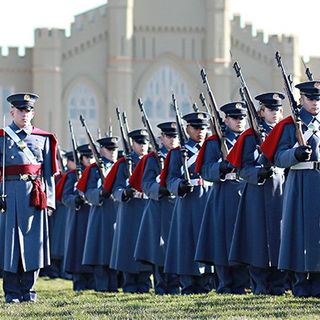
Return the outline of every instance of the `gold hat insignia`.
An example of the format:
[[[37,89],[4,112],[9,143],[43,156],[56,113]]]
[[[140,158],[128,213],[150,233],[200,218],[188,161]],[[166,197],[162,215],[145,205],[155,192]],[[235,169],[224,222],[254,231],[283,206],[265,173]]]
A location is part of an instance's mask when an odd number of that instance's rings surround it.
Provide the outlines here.
[[[280,100],[280,98],[279,94],[275,93],[273,96],[273,99],[276,100]]]
[[[26,101],[30,101],[31,100],[30,95],[26,94],[24,96],[24,100]]]
[[[200,113],[198,115],[198,119],[204,119],[204,115]]]
[[[315,82],[314,85],[315,88],[320,89],[320,82]]]

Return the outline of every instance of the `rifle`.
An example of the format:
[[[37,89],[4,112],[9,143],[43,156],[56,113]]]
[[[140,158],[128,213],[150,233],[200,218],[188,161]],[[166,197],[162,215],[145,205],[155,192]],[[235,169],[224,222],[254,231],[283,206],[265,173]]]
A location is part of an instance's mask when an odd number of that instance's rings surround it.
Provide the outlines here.
[[[124,126],[126,136],[129,143],[129,146],[133,145],[132,144],[132,142],[129,136],[129,128],[127,118],[125,111],[123,112],[122,113],[123,124]],[[130,151],[132,151],[131,148],[130,146]]]
[[[99,127],[97,130],[97,139],[101,139],[101,130]]]
[[[81,164],[80,160],[80,156],[79,152],[77,148],[78,148],[75,138],[72,124],[70,120],[69,121],[69,127],[71,138],[72,145],[72,149],[74,161],[76,165],[76,177],[77,181],[79,180],[82,174]]]
[[[213,129],[213,132],[218,136],[220,143],[220,147],[222,155],[223,160],[225,160],[227,156],[229,151],[226,143],[225,132],[225,126],[219,113],[216,101],[215,100],[214,96],[207,78],[207,76],[203,67],[200,72],[200,74],[204,84],[206,85],[207,90],[211,103],[209,108],[205,102],[205,101],[203,94],[200,94],[200,98],[204,105],[204,103],[205,103],[206,109],[209,114],[211,117],[211,125]]]
[[[190,186],[191,185],[191,181],[187,163],[188,159],[188,151],[186,147],[187,137],[182,121],[179,109],[177,105],[176,99],[174,94],[172,94],[172,103],[176,116],[177,129],[180,142],[180,148],[182,164],[183,169],[184,173],[184,178],[187,182]]]
[[[85,127],[86,132],[89,142],[90,148],[92,152],[96,162],[98,169],[99,174],[102,182],[104,181],[105,177],[105,172],[104,174],[105,168],[105,167],[102,159],[99,152],[98,151],[91,134],[88,127],[87,128],[86,122],[83,116],[81,114],[80,116],[80,120],[83,127]]]
[[[113,133],[112,125],[110,123],[108,130],[108,136],[111,137]]]
[[[6,150],[6,140],[5,131],[4,133],[2,151],[2,168],[1,172],[2,178],[2,192],[0,196],[0,201],[1,207],[0,211],[3,215],[6,211],[6,207],[7,209],[6,202],[6,198],[7,196],[5,192],[5,168]],[[5,114],[4,112],[3,119],[3,131],[6,126],[5,125]]]
[[[309,67],[307,67],[307,66],[302,58],[301,59],[305,69],[305,73],[307,77],[307,78],[309,81],[313,81],[313,75]]]
[[[247,104],[246,99],[244,93],[244,91],[242,87],[240,87],[239,90],[239,94],[241,98],[241,101],[245,103],[246,104]]]
[[[193,103],[192,107],[193,107],[194,112],[199,112],[199,108],[196,103]]]
[[[57,147],[57,152],[58,162],[62,173],[64,173],[66,170],[66,168],[63,162],[63,158],[61,149],[59,143]]]
[[[290,105],[291,109],[292,116],[295,127],[297,141],[300,146],[305,146],[308,144],[307,143],[303,135],[301,125],[302,127],[302,122],[300,116],[300,109],[293,95],[293,94],[284,66],[283,66],[280,53],[277,51],[275,55],[276,60],[281,71],[283,77],[285,88]]]
[[[148,118],[145,110],[143,104],[142,100],[139,97],[138,102],[138,103],[141,113],[142,111],[142,119],[145,126],[148,132],[150,139],[151,144],[156,152],[156,156],[161,170],[163,169],[164,163],[164,158],[160,151],[160,147],[153,132],[150,122]]]
[[[241,69],[238,63],[239,62],[234,62],[233,67],[235,71],[237,76],[240,80],[240,82],[243,92],[244,99],[246,103],[248,111],[248,118],[250,127],[253,129],[257,144],[257,145],[261,145],[265,137],[265,129],[263,128],[262,121],[257,112],[252,98],[241,71]]]
[[[210,116],[210,129],[212,133],[213,135],[215,131],[214,121],[213,123],[213,121],[212,112],[211,112],[209,107],[207,103],[206,102],[204,94],[201,92],[199,96],[200,99],[203,107],[204,107],[206,111]]]
[[[121,137],[124,151],[124,156],[126,160],[127,167],[129,175],[130,177],[132,173],[132,161],[130,153],[132,152],[131,147],[128,141],[128,139],[125,133],[125,130],[122,121],[119,109],[117,106],[116,111],[117,117],[119,124]]]

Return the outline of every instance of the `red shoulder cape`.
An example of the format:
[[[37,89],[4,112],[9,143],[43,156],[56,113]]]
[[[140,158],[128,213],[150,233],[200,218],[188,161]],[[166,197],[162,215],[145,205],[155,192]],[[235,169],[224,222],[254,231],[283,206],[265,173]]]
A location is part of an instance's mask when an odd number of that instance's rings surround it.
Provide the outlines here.
[[[69,171],[68,171],[61,176],[60,180],[56,183],[55,188],[55,196],[57,201],[61,201],[64,187],[67,177],[70,173],[74,173],[77,171],[75,170],[71,170]]]
[[[85,168],[81,175],[80,179],[79,179],[76,187],[79,191],[84,192],[85,192],[87,187],[87,183],[89,176],[91,168],[96,167],[97,167],[97,164],[95,163],[93,163],[91,164]]]
[[[279,122],[272,130],[261,145],[260,148],[261,151],[269,161],[273,162],[274,156],[281,136],[285,125],[289,124],[293,124],[293,120],[291,116],[288,116],[288,117]]]
[[[48,136],[50,141],[50,146],[52,162],[52,170],[53,174],[55,174],[59,172],[59,167],[57,159],[57,140],[54,134],[47,132],[35,127],[34,126],[31,133],[35,135]],[[2,129],[0,129],[0,136],[4,136],[4,130]]]
[[[206,146],[209,141],[219,140],[217,135],[212,135],[206,139],[201,147],[200,151],[199,152],[196,160],[196,164],[195,171],[196,173],[200,173],[203,163]]]
[[[227,160],[235,167],[237,168],[241,168],[242,166],[242,155],[245,139],[248,136],[254,135],[254,132],[252,128],[249,128],[241,134],[227,156]]]
[[[112,167],[105,179],[103,188],[109,192],[110,193],[112,192],[112,188],[117,174],[118,169],[120,165],[120,164],[125,162],[125,158],[123,157],[122,157],[118,159],[118,160]]]
[[[54,134],[47,132],[35,127],[33,127],[32,134],[44,136],[48,136],[50,141],[50,146],[52,162],[52,170],[53,174],[55,174],[59,172],[59,167],[57,159],[57,140]]]
[[[144,156],[143,156],[137,164],[129,179],[129,184],[135,189],[140,192],[144,192],[142,190],[142,179],[146,162],[148,158],[152,157],[156,157],[156,156],[155,152],[151,152]]]
[[[170,150],[167,155],[164,162],[164,166],[161,172],[160,177],[160,186],[162,187],[166,187],[166,179],[168,172],[169,165],[172,151],[175,150],[179,150],[180,148],[181,147],[177,147],[175,148]]]

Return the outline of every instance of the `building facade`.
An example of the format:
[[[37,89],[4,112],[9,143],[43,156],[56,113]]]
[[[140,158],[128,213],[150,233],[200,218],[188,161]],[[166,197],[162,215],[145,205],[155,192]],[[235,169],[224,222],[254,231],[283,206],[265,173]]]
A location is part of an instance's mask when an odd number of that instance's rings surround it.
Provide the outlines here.
[[[71,26],[71,34],[67,37],[64,30],[56,29],[35,29],[35,45],[31,48],[26,48],[24,56],[18,56],[18,48],[10,48],[7,56],[0,56],[0,98],[2,102],[2,112],[7,112],[9,107],[4,98],[14,91],[31,91],[40,95],[34,124],[56,133],[63,148],[70,147],[68,120],[72,121],[79,144],[86,143],[85,133],[79,121],[79,115],[83,114],[94,138],[99,128],[103,135],[112,123],[115,135],[119,132],[115,110],[115,106],[126,112],[131,130],[142,126],[137,101],[138,97],[142,98],[149,117],[153,123],[173,119],[173,112],[170,106],[171,94],[175,93],[179,105],[183,113],[192,112],[192,103],[199,102],[199,93],[205,91],[200,76],[200,68],[205,67],[213,91],[219,105],[239,98],[239,83],[232,68],[233,58],[239,62],[252,95],[269,90],[282,90],[283,86],[280,72],[273,56],[278,49],[281,53],[285,66],[296,82],[304,78],[303,70],[296,37],[279,35],[270,36],[264,43],[264,33],[260,31],[253,35],[251,24],[241,28],[239,15],[229,19],[228,0],[108,0],[105,5],[88,11],[76,16]],[[310,60],[311,69],[320,67],[320,61],[317,57]]]

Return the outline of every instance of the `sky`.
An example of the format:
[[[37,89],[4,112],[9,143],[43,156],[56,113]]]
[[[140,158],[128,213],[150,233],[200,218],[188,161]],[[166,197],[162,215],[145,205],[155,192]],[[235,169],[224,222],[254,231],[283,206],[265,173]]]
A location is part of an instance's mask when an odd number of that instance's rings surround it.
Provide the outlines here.
[[[309,56],[320,56],[320,44],[318,32],[318,25],[320,9],[320,0],[305,0],[301,2],[290,0],[229,0],[230,17],[234,14],[241,14],[243,24],[246,22],[252,23],[254,29],[263,30],[268,34],[296,34],[299,38],[300,52],[307,60]],[[34,29],[43,27],[48,28],[60,28],[65,29],[68,35],[70,30],[70,25],[74,19],[74,16],[98,6],[105,4],[107,0],[1,0],[0,9],[0,45],[5,48],[9,46],[26,47],[34,46]]]

